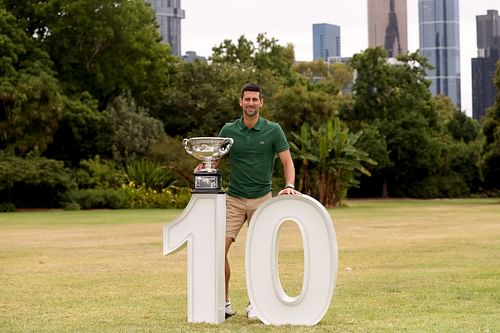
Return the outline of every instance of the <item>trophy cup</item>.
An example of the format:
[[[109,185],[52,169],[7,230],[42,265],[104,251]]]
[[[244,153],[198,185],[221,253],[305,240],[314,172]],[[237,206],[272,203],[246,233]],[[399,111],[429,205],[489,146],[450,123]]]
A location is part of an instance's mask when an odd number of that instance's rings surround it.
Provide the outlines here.
[[[221,189],[221,173],[216,169],[212,167],[213,162],[220,159],[224,155],[228,153],[233,143],[233,138],[211,137],[194,137],[194,138],[183,139],[183,145],[187,153],[204,163],[204,168],[196,171],[194,173],[195,186],[192,193],[224,193]]]

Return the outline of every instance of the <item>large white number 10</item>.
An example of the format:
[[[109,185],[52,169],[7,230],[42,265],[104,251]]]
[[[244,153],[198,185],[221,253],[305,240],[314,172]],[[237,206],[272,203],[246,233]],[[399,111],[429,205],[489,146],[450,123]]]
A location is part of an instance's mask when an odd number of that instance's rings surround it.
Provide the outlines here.
[[[263,203],[253,216],[247,236],[245,261],[247,286],[249,298],[259,317],[265,324],[280,325],[286,324],[299,325],[314,325],[320,321],[328,309],[335,287],[338,264],[338,250],[334,227],[329,214],[319,202],[307,196],[280,196]],[[186,240],[188,243],[188,322],[220,323],[224,320],[224,253],[225,231],[225,194],[193,194],[192,198],[182,215],[173,222],[164,226],[164,255],[176,251]],[[282,225],[288,221],[296,223],[300,230],[304,246],[304,279],[301,293],[296,297],[289,297],[282,288],[277,267],[279,233]]]

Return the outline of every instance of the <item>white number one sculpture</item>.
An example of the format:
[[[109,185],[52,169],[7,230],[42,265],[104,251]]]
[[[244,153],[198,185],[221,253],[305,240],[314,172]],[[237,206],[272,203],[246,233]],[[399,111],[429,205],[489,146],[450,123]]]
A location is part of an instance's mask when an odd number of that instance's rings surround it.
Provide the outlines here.
[[[338,264],[338,250],[335,232],[330,216],[324,207],[312,198],[303,195],[276,197],[262,204],[253,216],[247,235],[245,264],[247,286],[249,298],[262,322],[272,325],[314,325],[322,319],[329,307],[335,287]],[[171,223],[164,226],[164,255],[170,254],[188,241],[188,322],[196,322],[219,323],[224,321],[224,256],[225,232],[225,194],[193,194],[191,200],[181,216]],[[281,284],[277,264],[279,235],[282,224],[290,220],[297,224],[300,230],[304,246],[304,278],[302,290],[299,296],[292,298],[285,293]]]

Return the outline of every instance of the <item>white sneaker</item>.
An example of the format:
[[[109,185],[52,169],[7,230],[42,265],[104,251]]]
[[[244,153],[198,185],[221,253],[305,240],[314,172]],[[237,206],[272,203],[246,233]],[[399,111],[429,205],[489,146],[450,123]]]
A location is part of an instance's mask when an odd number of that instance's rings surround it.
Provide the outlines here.
[[[258,316],[255,310],[251,304],[250,303],[247,307],[246,311],[247,315],[247,318],[251,320],[259,320]]]
[[[234,315],[235,313],[232,308],[232,306],[230,300],[225,303],[225,318],[228,318]]]

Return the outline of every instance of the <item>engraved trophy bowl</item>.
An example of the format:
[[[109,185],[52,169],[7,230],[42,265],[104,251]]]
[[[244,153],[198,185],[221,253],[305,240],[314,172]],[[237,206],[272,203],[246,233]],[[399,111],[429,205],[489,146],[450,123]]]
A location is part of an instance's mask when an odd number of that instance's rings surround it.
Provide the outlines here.
[[[194,172],[195,176],[195,188],[193,189],[193,193],[223,193],[220,188],[221,182],[221,175],[219,171],[212,167],[214,161],[218,160],[229,151],[234,141],[232,138],[214,137],[196,137],[192,138],[183,139],[183,145],[187,153],[204,163],[204,168]]]

